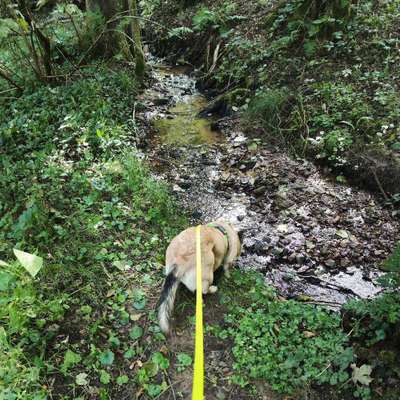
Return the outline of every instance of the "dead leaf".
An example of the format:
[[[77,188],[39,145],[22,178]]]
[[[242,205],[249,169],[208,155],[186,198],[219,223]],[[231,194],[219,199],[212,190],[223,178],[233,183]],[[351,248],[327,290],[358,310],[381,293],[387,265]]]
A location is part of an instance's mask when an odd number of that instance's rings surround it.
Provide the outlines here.
[[[348,239],[349,237],[349,233],[347,231],[343,230],[337,230],[336,233],[336,235],[344,239]]]
[[[372,372],[372,368],[370,365],[364,364],[360,367],[357,367],[354,363],[350,365],[353,371],[352,374],[352,379],[355,384],[360,383],[363,385],[367,386],[371,383],[373,379],[370,376]]]
[[[304,331],[303,333],[306,338],[311,338],[317,336],[317,334],[313,332],[309,331]]]
[[[134,321],[138,321],[143,315],[144,314],[131,314],[130,317],[131,320]]]

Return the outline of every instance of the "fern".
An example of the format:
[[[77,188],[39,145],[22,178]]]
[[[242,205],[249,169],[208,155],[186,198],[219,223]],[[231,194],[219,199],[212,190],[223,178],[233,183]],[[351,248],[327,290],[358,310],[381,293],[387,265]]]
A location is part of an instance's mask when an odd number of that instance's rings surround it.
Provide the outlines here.
[[[168,35],[170,39],[171,38],[175,37],[178,38],[183,38],[189,34],[194,32],[193,31],[193,30],[187,27],[181,26],[183,27],[172,28],[174,29],[170,30]]]

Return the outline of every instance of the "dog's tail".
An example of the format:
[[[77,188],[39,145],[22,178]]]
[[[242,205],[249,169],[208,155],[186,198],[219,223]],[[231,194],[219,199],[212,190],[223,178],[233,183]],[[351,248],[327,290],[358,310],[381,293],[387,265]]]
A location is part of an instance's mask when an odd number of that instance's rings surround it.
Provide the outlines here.
[[[164,283],[159,302],[158,316],[159,324],[162,332],[168,335],[170,332],[170,321],[173,310],[176,293],[179,285],[179,281],[174,274],[175,272],[175,265],[173,267],[167,276]]]

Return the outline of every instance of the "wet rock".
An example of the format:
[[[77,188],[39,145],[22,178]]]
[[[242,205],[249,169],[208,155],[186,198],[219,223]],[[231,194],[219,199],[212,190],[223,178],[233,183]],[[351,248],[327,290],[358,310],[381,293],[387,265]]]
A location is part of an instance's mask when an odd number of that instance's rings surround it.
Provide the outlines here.
[[[178,184],[181,188],[186,189],[190,188],[192,186],[192,182],[188,181],[181,181],[179,182],[178,183]]]
[[[304,262],[305,258],[306,257],[302,254],[297,254],[296,257],[296,261],[298,264],[302,264]]]
[[[328,261],[327,259],[325,263],[329,268],[333,268],[335,265],[336,264],[334,260],[332,259],[328,259]]]
[[[153,99],[153,101],[154,105],[159,106],[161,106],[169,104],[170,100],[169,98],[157,98]]]
[[[253,191],[253,193],[257,196],[259,196],[265,193],[267,189],[267,187],[265,186],[260,186],[256,188]]]
[[[201,211],[197,210],[196,210],[192,212],[192,216],[194,219],[198,219],[202,217],[203,213]]]

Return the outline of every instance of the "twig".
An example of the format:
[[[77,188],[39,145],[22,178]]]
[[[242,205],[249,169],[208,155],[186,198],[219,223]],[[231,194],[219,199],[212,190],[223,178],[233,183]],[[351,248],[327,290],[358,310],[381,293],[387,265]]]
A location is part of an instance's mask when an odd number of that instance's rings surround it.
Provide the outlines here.
[[[165,371],[165,375],[171,388],[172,393],[174,400],[176,400],[176,396],[175,393],[171,380],[167,371]]]
[[[9,91],[17,90],[17,88],[13,87],[15,88],[11,88],[0,92],[0,95],[4,93],[11,92]]]
[[[7,81],[13,86],[20,91],[23,91],[23,88],[16,83],[6,72],[0,69],[0,77],[1,77]]]
[[[179,383],[180,383],[184,380],[180,380],[170,384],[167,388],[156,397],[153,399],[156,400],[162,396],[160,395],[162,395],[168,390]]]
[[[379,179],[374,168],[371,168],[371,170],[374,176],[376,182],[382,194],[387,202],[391,202],[390,201],[386,193],[383,188]]]
[[[135,101],[134,106],[132,112],[132,121],[135,125],[136,115],[136,103]]]

